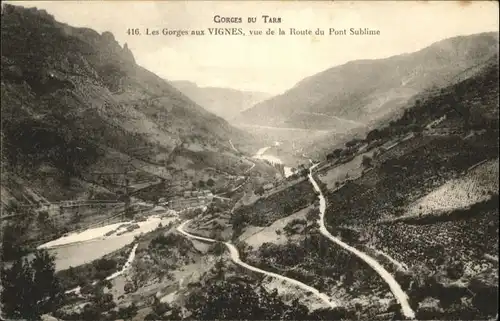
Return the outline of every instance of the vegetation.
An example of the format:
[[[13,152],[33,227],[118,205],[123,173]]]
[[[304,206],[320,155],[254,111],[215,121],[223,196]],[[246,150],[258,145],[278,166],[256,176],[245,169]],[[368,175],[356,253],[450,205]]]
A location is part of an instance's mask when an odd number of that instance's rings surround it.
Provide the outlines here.
[[[262,196],[265,192],[264,188],[262,185],[260,186],[253,192],[257,195]]]
[[[36,214],[33,210],[33,208],[28,206],[23,206],[17,202],[10,201],[3,210],[3,215],[16,215],[16,217],[1,224],[2,233],[1,234],[2,239],[1,256],[1,261],[10,261],[18,259],[34,248],[25,244],[29,237],[30,229],[33,223],[37,223]]]
[[[197,253],[189,239],[172,232],[168,229],[159,230],[146,234],[139,242],[135,259],[131,267],[132,283],[126,287],[131,291],[141,287],[152,281],[161,282],[164,280],[171,280],[173,277],[170,271],[183,264],[193,263],[193,254]]]
[[[305,180],[288,188],[260,199],[250,206],[243,206],[236,209],[232,215],[230,221],[233,227],[234,237],[238,236],[247,225],[263,226],[267,226],[276,220],[292,214],[310,205],[315,201],[317,196],[309,182]]]
[[[180,235],[172,233],[168,233],[170,234],[161,234],[152,239],[150,243],[149,244],[149,249],[164,250],[174,246],[178,246],[181,243],[186,243],[184,237]]]
[[[372,158],[368,157],[369,156],[364,155],[362,159],[362,163],[363,167],[368,168],[372,166]]]
[[[278,297],[278,292],[269,293],[260,285],[254,285],[254,282],[245,277],[238,277],[234,276],[223,280],[215,279],[211,282],[207,282],[205,287],[198,289],[189,296],[185,307],[192,313],[190,317],[199,320],[234,320],[238,319],[253,320],[307,320],[309,317],[308,309],[297,301],[290,305],[284,304]]]
[[[173,307],[167,303],[161,303],[155,296],[153,307],[153,311],[147,315],[146,314],[145,321],[152,320],[150,321],[171,320],[182,320],[182,313],[181,309],[177,307]]]
[[[71,138],[65,135],[65,131],[70,124],[65,120],[55,118],[43,123],[39,121],[26,118],[13,118],[7,117],[2,119],[2,131],[5,135],[4,144],[4,153],[15,172],[18,168],[35,169],[42,163],[50,163],[60,169],[63,175],[65,185],[69,186],[71,177],[80,176],[83,168],[96,160],[99,155],[98,149],[89,143],[78,138]],[[33,144],[34,140],[38,143]]]
[[[396,120],[390,121],[386,127],[376,128],[368,132],[364,140],[353,139],[345,143],[346,149],[338,148],[327,154],[327,160],[332,161],[342,156],[353,155],[357,151],[355,147],[365,143],[371,146],[380,145],[384,142],[413,132],[419,133],[425,130],[427,124],[444,116],[448,119],[448,123],[454,123],[466,130],[477,129],[484,129],[492,131],[498,130],[498,110],[497,106],[498,88],[498,57],[491,59],[489,63],[475,76],[437,91],[421,93],[421,98],[415,98],[413,105],[406,109]]]
[[[54,257],[49,255],[46,250],[40,250],[35,253],[35,257],[30,261],[27,259],[17,259],[10,268],[2,267],[1,279],[2,283],[2,297],[3,311],[7,317],[34,320],[39,320],[41,315],[54,310],[62,301],[63,292],[58,279],[55,275],[55,268]]]
[[[405,215],[409,205],[445,183],[466,173],[469,168],[482,161],[498,158],[498,64],[483,69],[472,78],[419,98],[412,107],[404,111],[399,119],[390,122],[388,126],[370,131],[363,142],[372,147],[391,141],[397,141],[409,133],[417,133],[410,141],[401,143],[387,152],[379,153],[376,165],[365,157],[362,162],[365,167],[374,167],[373,171],[358,179],[349,181],[337,191],[327,193],[326,221],[329,231],[340,236],[350,244],[359,247],[365,245],[384,250],[388,255],[410,267],[407,273],[396,272],[397,279],[407,292],[419,319],[487,319],[494,316],[496,286],[484,282],[473,291],[470,285],[486,269],[492,269],[492,263],[485,260],[484,255],[498,252],[498,194],[490,193],[491,197],[468,208],[457,209],[442,213],[431,213],[424,215]],[[490,293],[490,298],[483,297],[488,303],[482,305],[477,298],[477,293]],[[330,160],[343,154],[338,151],[329,156]]]
[[[307,232],[303,229],[297,236],[300,241],[283,245],[278,245],[271,243],[264,243],[257,252],[252,255],[247,252],[247,262],[263,269],[291,277],[314,287],[321,291],[330,290],[337,285],[338,280],[342,282],[341,287],[346,291],[346,295],[354,297],[368,293],[385,295],[388,289],[380,277],[360,259],[342,249],[332,246],[330,242],[321,235],[316,227],[310,228]],[[246,250],[242,248],[240,252]]]
[[[254,144],[252,136],[231,126],[225,121],[207,112],[174,89],[164,80],[136,64],[130,50],[121,46],[110,33],[100,34],[88,28],[75,28],[57,21],[43,10],[6,5],[2,9],[2,45],[10,50],[2,50],[1,91],[2,187],[19,200],[24,200],[21,192],[30,189],[51,201],[87,197],[93,185],[115,200],[119,189],[116,177],[121,177],[123,172],[130,171],[132,177],[156,177],[165,166],[180,167],[182,172],[188,172],[186,164],[197,163],[188,170],[195,173],[193,181],[199,181],[209,165],[218,170],[230,168],[239,175],[245,165],[239,163],[240,157],[228,151],[227,142],[230,137],[237,145]],[[205,158],[203,152],[186,153],[188,162],[174,154],[168,157],[173,149],[184,149],[176,144],[189,141],[210,147],[209,157]],[[24,184],[6,186],[4,178],[8,175],[20,179]],[[139,195],[145,198],[163,197],[145,191]],[[147,134],[141,129],[144,122],[149,124]],[[42,228],[40,233],[45,237],[51,230]],[[65,226],[72,226],[71,220],[61,220]],[[209,179],[205,185],[214,186],[214,179]],[[184,181],[174,176],[173,183]],[[113,174],[101,177],[97,173]],[[165,105],[173,107],[166,112]],[[128,212],[130,218],[134,213]]]
[[[307,223],[306,220],[302,219],[294,219],[288,223],[283,229],[283,230],[285,233],[285,235],[290,236],[297,233],[306,226]]]
[[[62,310],[55,311],[54,315],[65,320],[77,320],[96,321],[94,320],[110,321],[120,319],[130,320],[132,318],[136,315],[138,310],[137,306],[133,303],[127,306],[117,308],[116,304],[111,293],[105,293],[105,288],[110,288],[111,283],[107,282],[99,282],[98,284],[82,289],[82,293],[85,297],[86,303],[83,307],[82,311],[76,312],[70,312]]]
[[[86,264],[80,265],[76,267],[70,267],[69,269],[58,271],[57,275],[61,282],[62,287],[66,290],[74,288],[78,286],[83,286],[91,283],[97,280],[102,280],[123,267],[128,257],[132,248],[132,244],[108,254],[101,258]]]

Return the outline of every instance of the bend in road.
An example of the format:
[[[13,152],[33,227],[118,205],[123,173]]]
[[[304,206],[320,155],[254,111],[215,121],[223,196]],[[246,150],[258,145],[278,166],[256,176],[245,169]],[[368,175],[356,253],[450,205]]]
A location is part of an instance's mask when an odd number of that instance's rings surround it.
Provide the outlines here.
[[[239,152],[234,145],[233,146],[232,140],[229,140],[230,145],[232,149],[236,152]]]
[[[301,282],[297,280],[290,278],[271,272],[266,271],[250,265],[240,260],[238,249],[234,245],[228,242],[224,242],[230,253],[231,258],[233,262],[249,270],[269,276],[286,281],[287,282],[295,285],[303,289],[308,292],[312,293],[321,300],[328,306],[331,308],[338,307],[326,294],[322,293],[316,289]],[[189,238],[212,243],[215,243],[219,241],[212,239],[193,235],[184,231],[184,227],[192,220],[187,220],[177,227],[177,231]]]
[[[245,170],[244,174],[246,174],[252,170],[256,165],[256,164],[252,162],[252,163],[251,167],[246,170]]]
[[[360,258],[376,271],[388,285],[391,291],[401,307],[403,315],[408,318],[413,319],[415,318],[415,314],[408,301],[408,297],[399,284],[395,279],[383,266],[370,256],[343,242],[329,233],[324,222],[324,218],[326,207],[326,201],[319,186],[312,176],[312,170],[320,164],[318,163],[310,167],[309,175],[309,179],[315,190],[319,193],[320,205],[320,217],[318,221],[321,233],[330,240]]]

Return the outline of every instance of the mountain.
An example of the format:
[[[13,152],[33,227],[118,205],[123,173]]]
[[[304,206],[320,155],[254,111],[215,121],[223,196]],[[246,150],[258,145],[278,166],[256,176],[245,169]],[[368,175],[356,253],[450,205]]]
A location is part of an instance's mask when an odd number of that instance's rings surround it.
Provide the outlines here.
[[[198,87],[195,83],[187,81],[171,81],[172,85],[178,89],[187,96],[199,105],[205,108],[209,111],[229,121],[241,112],[270,97],[272,95],[262,92],[242,91],[229,88],[209,87]]]
[[[344,133],[355,128],[366,126],[400,109],[411,97],[425,89],[445,86],[456,80],[460,74],[484,62],[498,51],[498,32],[490,32],[466,36],[460,36],[440,41],[414,53],[399,55],[383,59],[351,61],[343,65],[334,67],[314,75],[303,80],[281,95],[268,99],[241,113],[237,120],[246,124],[279,127],[295,127],[319,130],[326,129],[338,133]]]
[[[484,279],[498,280],[498,219],[499,83],[498,53],[481,67],[467,72],[458,82],[440,89],[420,94],[416,102],[408,106],[400,117],[390,121],[387,126],[375,128],[362,140],[352,141],[343,148],[332,151],[323,166],[319,166],[317,178],[321,181],[328,206],[325,212],[327,229],[348,243],[370,252],[388,267],[394,267],[394,275],[407,295],[418,320],[432,319],[441,320],[450,318],[484,320],[494,319],[498,309],[497,296],[499,284]],[[303,270],[312,271],[313,267],[305,266]],[[477,269],[468,269],[469,266],[482,266]],[[334,262],[334,258],[328,258],[327,262]]]
[[[252,163],[241,157],[243,152],[252,152],[260,147],[251,135],[231,126],[224,120],[207,111],[188,98],[168,82],[136,64],[133,54],[125,43],[122,48],[110,32],[99,33],[89,28],[75,28],[57,21],[44,10],[7,5],[2,7],[1,103],[2,181],[2,206],[11,201],[34,206],[41,202],[50,203],[63,200],[119,199],[125,185],[156,184],[163,179],[170,184],[170,189],[184,189],[213,178],[215,188],[226,185],[232,178],[250,167]],[[259,166],[264,175],[277,173],[272,167]],[[242,151],[236,152],[232,144]]]
[[[435,90],[423,92],[386,126],[378,126],[360,139],[352,139],[342,148],[332,147],[327,158],[318,159],[314,170],[302,172],[302,178],[294,177],[295,184],[265,192],[267,196],[235,208],[231,219],[234,241],[247,264],[310,284],[324,293],[336,293],[341,306],[348,311],[357,311],[356,316],[331,316],[311,319],[334,320],[339,319],[402,320],[400,301],[394,300],[384,279],[358,253],[363,252],[381,265],[401,288],[417,320],[441,320],[450,319],[493,320],[498,312],[498,217],[499,85],[498,53],[481,65],[469,70],[457,77],[457,82]],[[356,249],[356,256],[344,246],[340,247],[341,241]],[[336,243],[323,235],[325,229],[336,238]],[[324,198],[320,204],[316,194],[319,189]],[[318,220],[326,225],[321,227]]]

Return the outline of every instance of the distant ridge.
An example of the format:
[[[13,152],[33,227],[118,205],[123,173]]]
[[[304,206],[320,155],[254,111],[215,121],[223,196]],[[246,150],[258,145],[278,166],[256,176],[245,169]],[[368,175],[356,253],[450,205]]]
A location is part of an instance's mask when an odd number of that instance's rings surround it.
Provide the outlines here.
[[[346,122],[342,122],[343,119],[367,124],[397,111],[413,96],[423,90],[433,87],[441,87],[457,80],[458,75],[487,60],[498,52],[498,32],[489,32],[465,36],[459,36],[439,41],[419,51],[375,60],[358,60],[334,67],[306,78],[284,93],[266,100],[243,112],[237,117],[237,121],[247,124],[280,127],[295,127],[315,129],[333,129],[344,132],[353,128]]]
[[[261,92],[247,91],[243,91],[229,88],[213,87],[209,86],[205,87],[201,87],[194,83],[189,81],[171,81],[172,85],[198,104],[213,113],[229,121],[230,121],[241,112],[266,99],[272,96],[270,94]]]

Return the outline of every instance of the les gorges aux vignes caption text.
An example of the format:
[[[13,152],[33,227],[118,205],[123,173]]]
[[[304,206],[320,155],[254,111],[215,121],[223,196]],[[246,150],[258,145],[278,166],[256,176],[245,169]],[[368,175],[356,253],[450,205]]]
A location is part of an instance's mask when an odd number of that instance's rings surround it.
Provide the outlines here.
[[[230,28],[226,27],[186,30],[188,29],[157,28],[147,27],[142,28],[131,28],[127,29],[127,34],[131,36],[139,36],[143,35],[148,36],[174,36],[178,37],[183,36],[223,35],[244,36],[248,35],[252,36],[261,35],[284,35],[307,36],[321,36],[325,35],[334,36],[344,36],[351,35],[355,36],[376,35],[380,35],[380,30],[363,27],[349,28],[334,28],[332,27],[324,29],[318,28],[313,29],[295,28],[275,29],[267,28],[267,30],[255,29],[257,30],[246,30],[243,28],[232,27]],[[227,17],[219,15],[215,15],[212,19],[213,23],[218,24],[241,24],[245,22],[250,24],[260,22],[267,24],[281,24],[284,20],[280,17],[276,17],[265,15],[258,17],[248,17],[245,19],[241,17]]]

